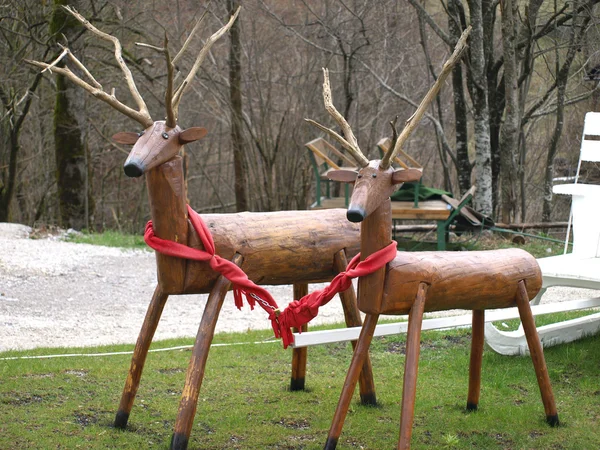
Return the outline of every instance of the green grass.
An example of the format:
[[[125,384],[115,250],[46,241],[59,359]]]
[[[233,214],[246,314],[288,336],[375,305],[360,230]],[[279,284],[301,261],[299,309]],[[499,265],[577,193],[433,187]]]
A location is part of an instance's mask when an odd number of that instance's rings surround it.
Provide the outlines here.
[[[484,354],[480,409],[475,413],[464,412],[467,392],[470,330],[423,332],[412,449],[450,448],[457,449],[595,449],[600,441],[600,387],[598,380],[600,361],[600,337],[590,337],[574,343],[546,349],[545,354],[561,421],[561,427],[549,428],[544,421],[544,412],[531,362],[528,357],[504,357],[487,350]],[[179,350],[149,354],[127,431],[120,431],[111,427],[129,366],[130,356],[79,357],[58,359],[0,361],[0,448],[119,448],[125,449],[168,448],[191,351]],[[278,344],[255,345],[251,343],[269,338],[269,331],[239,334],[217,334],[214,343],[244,343],[248,345],[211,348],[189,448],[216,449],[319,449],[323,446],[350,359],[350,344],[341,343],[309,348],[306,392],[288,391],[291,355]],[[392,449],[397,441],[404,356],[405,335],[374,338],[371,350],[379,406],[364,407],[353,401],[338,445],[339,449]],[[116,351],[128,350],[129,345],[84,349],[37,349],[26,354]],[[191,344],[191,339],[158,342],[155,347]],[[24,355],[18,352],[9,352],[0,357]]]
[[[69,242],[82,243],[112,247],[117,247],[135,249],[149,249],[144,241],[143,235],[136,235],[126,234],[111,230],[107,230],[101,233],[92,233],[86,232],[79,234],[70,234],[67,239]]]

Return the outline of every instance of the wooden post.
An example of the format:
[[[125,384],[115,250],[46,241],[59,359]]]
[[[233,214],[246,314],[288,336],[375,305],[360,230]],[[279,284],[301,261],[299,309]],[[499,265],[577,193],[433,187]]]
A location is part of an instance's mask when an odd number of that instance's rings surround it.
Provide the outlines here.
[[[370,255],[383,248],[391,242],[391,227],[392,223],[391,214],[391,202],[388,197],[377,209],[362,222],[361,227],[361,260],[366,259]],[[366,313],[377,314],[381,313],[381,308],[386,272],[386,268],[384,267],[372,273],[359,279],[358,288],[358,306],[361,311]]]
[[[472,310],[472,335],[471,350],[469,372],[469,384],[466,410],[470,411],[477,411],[480,394],[482,361],[484,345],[485,310]]]
[[[364,405],[377,405],[372,366],[369,355],[367,353],[365,360],[359,379],[359,387],[361,402]],[[343,309],[347,327],[357,327],[362,326],[362,321],[357,304],[356,295],[353,284],[351,287],[345,291],[339,293]],[[345,271],[348,264],[345,251],[341,250],[334,255],[334,267],[338,273]],[[355,350],[357,341],[351,341],[352,348]]]
[[[182,158],[178,156],[148,172],[146,176],[148,192],[155,235],[161,238],[185,244],[188,242],[188,228],[185,187],[183,179],[183,173]],[[157,271],[158,281],[162,291],[167,294],[180,294],[184,292],[184,285],[187,260],[169,256],[156,252]]]
[[[303,347],[301,348],[294,348],[292,352],[292,371],[290,385],[290,390],[292,391],[305,390],[305,383],[307,359],[307,347]],[[293,283],[293,296],[294,300],[298,300],[308,294],[308,283]],[[302,331],[305,332],[308,330],[308,325],[306,324],[302,326]],[[293,328],[293,332],[298,332],[298,328]]]
[[[416,395],[416,389],[418,370],[418,364],[420,352],[420,341],[422,322],[428,285],[424,283],[421,283],[414,303],[409,314],[407,336],[405,365],[403,385],[403,390],[400,423],[400,434],[397,448],[402,450],[409,449],[412,432],[412,428]]]
[[[147,355],[149,347],[151,343],[168,296],[162,292],[159,286],[157,286],[149,306],[134,350],[128,375],[122,394],[121,399],[114,423],[115,428],[124,429],[127,425],[130,413],[133,406]]]
[[[209,296],[198,331],[187,373],[171,444],[171,450],[185,450],[187,447],[197,406],[198,397],[204,375],[205,367],[219,313],[221,309],[225,296],[232,283],[224,277],[220,276]],[[232,261],[240,267],[243,258],[236,254]]]
[[[348,370],[339,401],[332,422],[324,449],[329,450],[335,449],[343,427],[344,422],[354,391],[358,378],[368,352],[379,316],[375,315],[367,314],[356,346],[350,366]]]
[[[540,391],[546,415],[546,420],[549,425],[553,427],[559,425],[559,419],[546,364],[541,343],[539,338],[530,306],[526,287],[524,282],[520,281],[518,287],[516,302],[528,344]]]

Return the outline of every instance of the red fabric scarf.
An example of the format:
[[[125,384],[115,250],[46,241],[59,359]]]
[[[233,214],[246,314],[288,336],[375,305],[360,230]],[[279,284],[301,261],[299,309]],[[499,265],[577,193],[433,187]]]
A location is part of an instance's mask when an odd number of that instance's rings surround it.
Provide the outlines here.
[[[232,262],[215,254],[215,246],[210,231],[197,213],[188,206],[188,217],[201,240],[205,250],[195,249],[183,244],[172,241],[162,239],[154,235],[152,220],[147,223],[144,236],[145,242],[156,251],[169,256],[201,261],[208,261],[211,268],[219,273],[232,282],[235,302],[239,310],[243,304],[242,300],[244,295],[252,310],[256,302],[269,314],[275,337],[282,338],[285,349],[293,342],[292,326],[299,329],[317,315],[319,307],[329,302],[337,293],[345,291],[351,286],[351,280],[371,273],[384,266],[396,256],[396,242],[392,241],[389,245],[367,257],[364,261],[360,261],[360,254],[356,255],[350,262],[345,272],[339,273],[328,286],[323,289],[311,293],[298,300],[293,300],[281,314],[277,304],[268,291],[249,280],[243,270]]]

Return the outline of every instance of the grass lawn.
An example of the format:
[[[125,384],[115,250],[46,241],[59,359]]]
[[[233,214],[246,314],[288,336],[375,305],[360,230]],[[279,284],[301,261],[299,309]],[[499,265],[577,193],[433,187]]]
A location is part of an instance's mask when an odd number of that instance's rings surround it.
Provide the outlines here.
[[[470,330],[423,332],[412,449],[448,448],[463,449],[597,449],[600,445],[600,337],[591,337],[578,342],[547,349],[545,353],[561,422],[558,428],[547,427],[531,360],[527,357],[504,357],[487,350],[484,354],[480,410],[474,413],[465,413],[468,376]],[[0,449],[107,448],[132,449],[168,448],[191,350],[150,353],[127,431],[120,431],[111,427],[129,365],[130,355],[44,359],[0,360]],[[210,449],[319,449],[323,446],[350,359],[350,345],[342,343],[309,348],[306,392],[289,392],[291,351],[283,351],[279,343],[257,345],[252,342],[270,338],[269,331],[238,334],[218,334],[214,343],[243,343],[247,345],[213,347],[209,357],[189,448]],[[379,406],[363,407],[354,399],[338,447],[342,449],[395,449],[398,434],[405,335],[374,339],[371,351]],[[26,354],[39,354],[116,351],[131,350],[131,345],[82,349],[39,349]],[[153,348],[191,344],[192,339],[157,342]],[[20,356],[25,353],[9,352],[0,357]]]

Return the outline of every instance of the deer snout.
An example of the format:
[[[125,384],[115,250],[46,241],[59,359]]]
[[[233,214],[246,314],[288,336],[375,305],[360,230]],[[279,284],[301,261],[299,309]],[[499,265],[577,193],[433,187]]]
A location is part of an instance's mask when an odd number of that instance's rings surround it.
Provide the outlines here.
[[[143,165],[140,161],[135,159],[131,160],[128,159],[124,166],[124,171],[126,176],[135,178],[139,177],[144,173],[144,169]]]
[[[359,206],[355,206],[351,205],[350,206],[347,211],[347,218],[350,222],[357,223],[362,222],[366,217],[366,213],[365,209]]]

